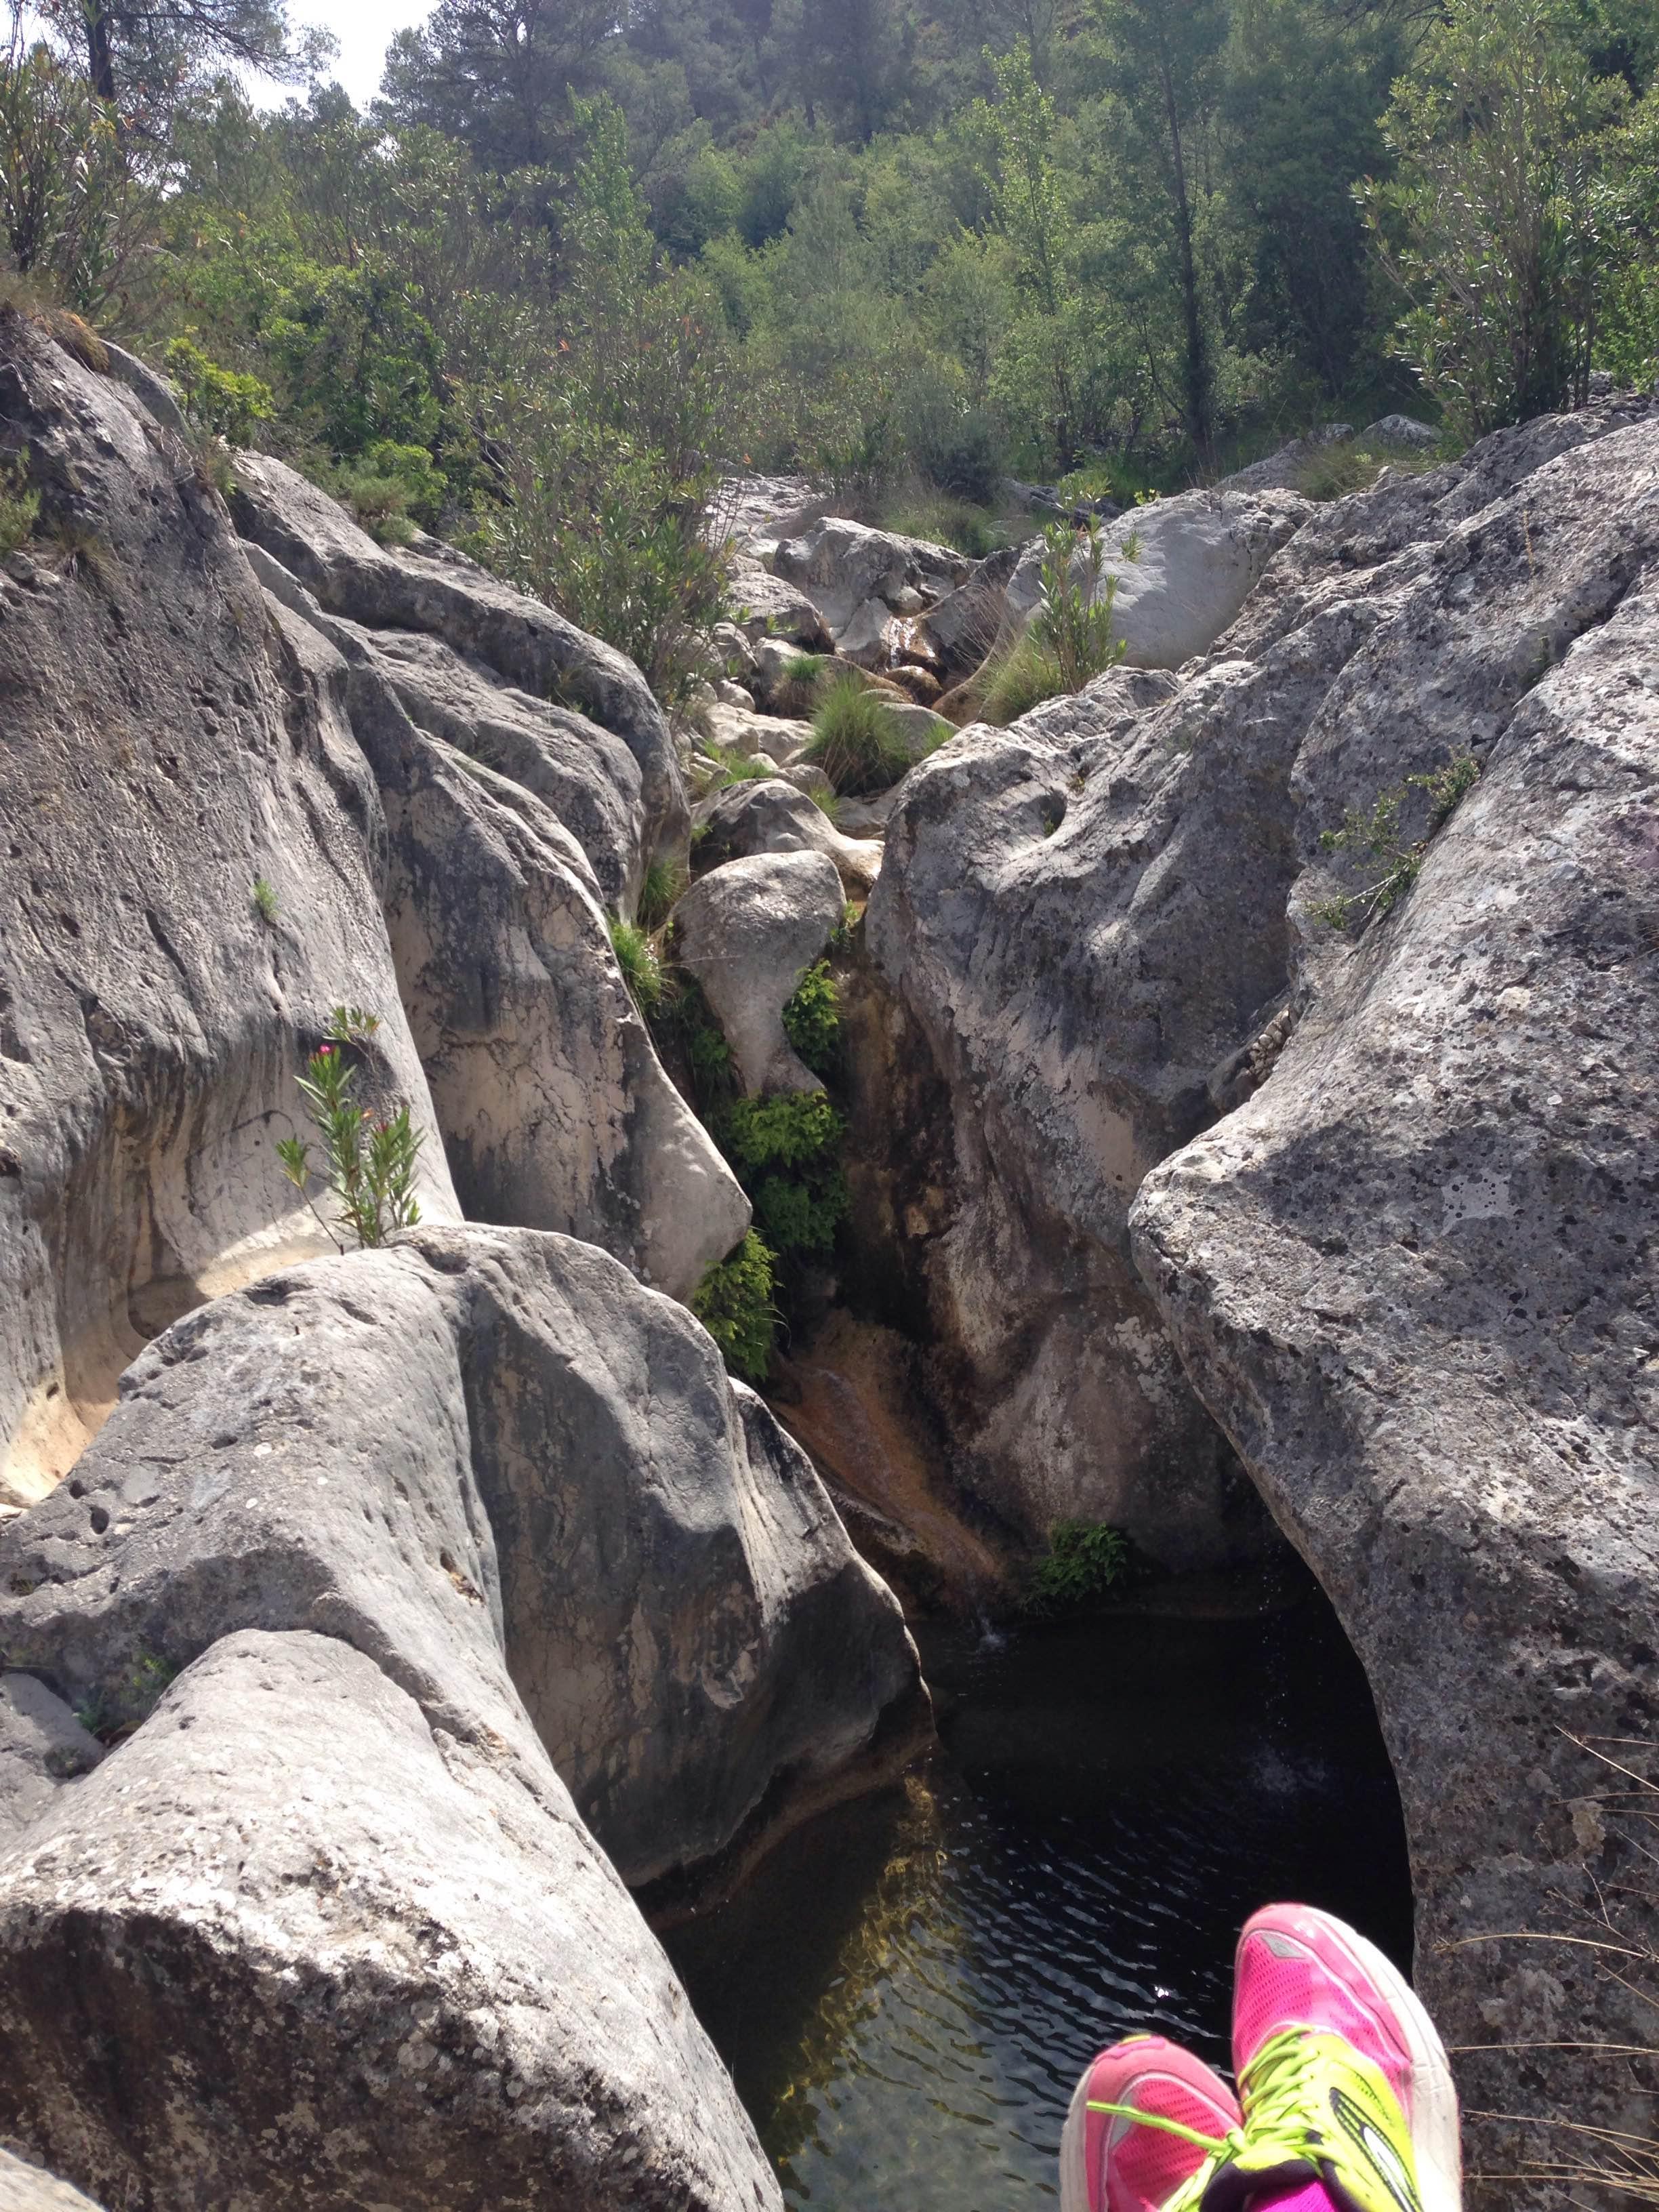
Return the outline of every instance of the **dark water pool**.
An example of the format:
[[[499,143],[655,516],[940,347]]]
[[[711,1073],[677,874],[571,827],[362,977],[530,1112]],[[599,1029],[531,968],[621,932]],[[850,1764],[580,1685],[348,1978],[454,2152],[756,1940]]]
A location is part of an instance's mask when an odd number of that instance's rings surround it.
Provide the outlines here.
[[[967,1631],[923,1632],[924,1659],[939,1708],[941,1747],[895,1790],[831,1813],[787,1841],[734,1903],[670,1935],[668,1947],[773,2158],[788,2202],[822,2212],[998,2212],[1055,2201],[1058,2136],[1075,2076],[1094,2049],[1125,2033],[1153,2027],[1181,2036],[1214,2063],[1225,2063],[1231,1945],[1243,1917],[1269,1898],[1294,1895],[1340,1911],[1409,1966],[1409,1889],[1398,1802],[1363,1675],[1323,1599],[1310,1589],[1263,1618],[1114,1617],[1079,1627],[1018,1630],[998,1648]]]

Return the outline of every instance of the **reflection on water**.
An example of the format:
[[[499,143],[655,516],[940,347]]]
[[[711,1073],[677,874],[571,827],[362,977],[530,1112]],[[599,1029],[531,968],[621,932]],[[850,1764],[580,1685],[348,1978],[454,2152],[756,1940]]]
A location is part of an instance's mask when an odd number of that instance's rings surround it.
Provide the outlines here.
[[[1398,1804],[1362,1675],[1323,1601],[1314,1596],[1266,1620],[1116,1619],[1075,1629],[1017,1631],[998,1650],[963,1633],[924,1635],[924,1659],[940,1706],[942,1747],[896,1791],[837,1810],[786,1842],[733,1904],[671,1935],[668,1945],[775,2160],[789,2203],[822,2212],[998,2212],[1056,2199],[1055,2157],[1066,2105],[1081,2064],[1103,2043],[1152,2027],[1177,2034],[1224,2065],[1232,1941],[1245,1914],[1272,1896],[1301,1896],[1343,1913],[1408,1964],[1409,1900]]]

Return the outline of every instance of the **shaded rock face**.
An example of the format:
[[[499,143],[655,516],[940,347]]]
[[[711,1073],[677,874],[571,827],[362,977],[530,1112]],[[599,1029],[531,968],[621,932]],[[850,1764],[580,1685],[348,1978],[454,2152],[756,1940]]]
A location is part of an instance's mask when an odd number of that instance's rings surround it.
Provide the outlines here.
[[[616,1261],[574,1239],[467,1226],[276,1276],[186,1319],[148,1350],[125,1378],[123,1403],[65,1486],[0,1537],[0,1639],[12,1661],[118,1721],[142,1712],[146,1684],[240,1629],[319,1631],[352,1642],[419,1705],[434,1727],[534,1771],[549,1754],[622,1875],[635,1885],[715,1855],[793,1787],[841,1770],[917,1697],[915,1660],[895,1602],[855,1557],[809,1465],[757,1404],[735,1396],[711,1342],[683,1309],[642,1289]]]
[[[110,2202],[150,2212],[177,2205],[591,2208],[761,2212],[781,2201],[757,2143],[659,1948],[548,1773],[539,1791],[488,1749],[450,1735],[361,1652],[325,1634],[241,1632],[220,1640],[173,1686],[137,1736],[31,1829],[8,1865],[0,1904],[0,2124]]]
[[[422,535],[409,549],[383,550],[347,516],[338,504],[277,460],[252,453],[239,455],[233,509],[240,532],[280,562],[329,611],[374,629],[435,637],[535,700],[568,701],[627,745],[638,766],[647,859],[683,839],[689,817],[686,800],[666,721],[638,669],[620,653],[496,579],[453,549]],[[594,749],[599,762],[608,761],[610,746],[599,738]]]
[[[1170,1568],[1210,1565],[1258,1549],[1267,1533],[1253,1494],[1188,1386],[1125,1249],[1127,1207],[1142,1174],[1206,1119],[1205,1073],[1279,980],[1272,953],[1238,936],[1218,898],[1231,853],[1237,896],[1248,897],[1255,865],[1241,842],[1165,865],[1144,891],[1135,866],[1170,840],[1176,811],[1164,794],[1182,764],[1161,736],[1136,737],[1177,688],[1169,676],[1116,671],[1076,700],[1054,702],[1005,732],[970,728],[911,773],[900,793],[866,928],[874,966],[896,1005],[877,1020],[895,1096],[914,1081],[903,1063],[934,1070],[945,1115],[923,1110],[932,1152],[921,1177],[912,1146],[874,1176],[912,1240],[932,1339],[935,1398],[969,1490],[1030,1542],[1066,1517],[1113,1521]],[[1241,731],[1230,750],[1206,753],[1206,773],[1255,787],[1254,742]],[[1142,1065],[1159,1037],[1176,1066]],[[878,1108],[859,1120],[878,1146],[884,1118]]]
[[[836,861],[823,849],[760,853],[728,862],[696,883],[675,908],[679,958],[700,984],[732,1052],[741,1085],[748,1094],[821,1089],[819,1080],[795,1055],[783,1027],[782,1012],[805,972],[823,953],[844,913],[844,896]]]
[[[33,1676],[21,1673],[0,1674],[0,1844],[9,1840],[37,1817],[64,1784],[91,1770],[103,1757],[103,1747],[65,1704]]]
[[[1633,1850],[1586,1742],[1651,1741],[1656,1712],[1650,1297],[1640,1257],[1653,1234],[1650,789],[1659,763],[1651,649],[1659,574],[1659,418],[1646,402],[1601,406],[1489,438],[1457,465],[1321,509],[1288,543],[1209,659],[1179,679],[1118,673],[1000,734],[970,731],[907,781],[870,910],[871,948],[895,997],[889,1031],[924,1044],[954,1103],[951,1148],[935,1156],[928,1286],[946,1343],[997,1421],[1033,1387],[1009,1347],[1057,1326],[1047,1282],[1003,1224],[1012,1216],[1037,1256],[1076,1261],[1058,1309],[1085,1348],[1036,1405],[1096,1518],[1116,1510],[1084,1452],[1102,1430],[1092,1375],[1107,1374],[1119,1421],[1139,1362],[1119,1333],[1133,1298],[1164,1361],[1166,1324],[1195,1389],[1333,1597],[1370,1676],[1401,1783],[1418,1891],[1418,1977],[1461,2069],[1473,2167],[1510,2176],[1540,2154],[1535,2128],[1509,2142],[1492,2112],[1550,2113],[1650,2131],[1644,2073],[1538,2044],[1650,2044],[1643,2006],[1609,1986],[1592,1949],[1505,1934],[1595,1936],[1598,1896],[1637,1945],[1651,1942]],[[1482,769],[1394,912],[1346,935],[1320,917],[1338,893],[1364,895],[1388,863],[1322,847],[1322,834],[1394,797],[1407,849],[1433,831],[1431,794],[1408,782],[1469,753]],[[1006,1323],[975,1338],[974,1243],[1005,1262]],[[1012,1421],[990,1474],[1029,1511],[1040,1495]],[[1190,1398],[1146,1420],[1141,1470],[1169,1437],[1200,1434]],[[1482,2202],[1558,2203],[1558,2188],[1502,2182]]]
[[[119,1373],[149,1336],[191,1304],[292,1258],[327,1248],[327,1239],[282,1173],[273,1146],[307,1123],[295,1073],[340,1002],[376,1012],[381,1023],[359,1084],[363,1102],[405,1097],[424,1133],[420,1203],[437,1220],[457,1211],[380,915],[387,829],[373,776],[346,731],[308,710],[307,678],[185,451],[151,427],[120,386],[90,374],[10,313],[0,319],[0,418],[9,451],[24,451],[44,501],[42,532],[0,580],[0,670],[8,698],[0,796],[13,847],[0,883],[0,1498],[21,1503],[50,1488],[108,1412]],[[92,536],[95,553],[70,563],[55,550],[50,530],[66,520]],[[270,920],[254,905],[256,878],[269,886]]]
[[[595,876],[581,848],[541,796],[422,728],[407,711],[408,688],[391,673],[377,635],[327,616],[280,571],[272,580],[288,604],[280,614],[297,659],[309,669],[319,708],[361,744],[375,773],[390,835],[384,906],[398,981],[463,1207],[469,1218],[561,1231],[602,1245],[669,1294],[684,1297],[744,1233],[750,1209],[735,1178],[664,1072],[616,963]],[[254,548],[256,568],[270,575],[273,565]]]

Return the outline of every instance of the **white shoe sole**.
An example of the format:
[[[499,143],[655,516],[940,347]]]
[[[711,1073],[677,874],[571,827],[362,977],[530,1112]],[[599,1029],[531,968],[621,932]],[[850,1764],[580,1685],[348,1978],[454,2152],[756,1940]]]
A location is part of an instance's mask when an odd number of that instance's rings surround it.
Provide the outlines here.
[[[1353,1956],[1364,1973],[1381,1988],[1407,2039],[1412,2066],[1411,2130],[1424,2212],[1461,2212],[1462,2194],[1459,2106],[1453,2077],[1443,2043],[1425,2007],[1402,1974],[1376,1946],[1334,1915],[1305,1906],[1302,1910],[1321,1923],[1338,1946]]]

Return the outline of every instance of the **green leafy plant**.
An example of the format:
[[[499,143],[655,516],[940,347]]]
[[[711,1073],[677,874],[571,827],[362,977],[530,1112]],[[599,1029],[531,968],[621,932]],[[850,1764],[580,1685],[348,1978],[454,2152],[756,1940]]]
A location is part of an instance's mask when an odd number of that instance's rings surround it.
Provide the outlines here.
[[[754,1205],[757,1220],[779,1256],[823,1255],[832,1250],[837,1230],[849,1208],[850,1196],[838,1155],[846,1125],[825,1091],[815,1091],[757,1098],[738,1097],[714,1114],[710,1126]]]
[[[268,879],[261,874],[252,878],[252,903],[260,920],[269,926],[274,926],[279,916],[279,902],[275,890]]]
[[[813,735],[805,749],[804,759],[821,769],[838,793],[850,796],[887,789],[908,771],[912,757],[900,722],[878,694],[852,675],[837,678],[824,692],[813,716]]]
[[[28,488],[28,460],[26,455],[0,465],[0,558],[9,557],[21,549],[32,535],[39,520],[40,504],[40,495]]]
[[[651,933],[660,928],[689,885],[690,874],[684,862],[675,859],[659,859],[651,862],[645,872],[637,903],[638,921],[641,927]]]
[[[1130,1565],[1127,1542],[1121,1532],[1108,1524],[1065,1519],[1050,1528],[1048,1553],[1035,1563],[1029,1576],[1024,1601],[1024,1611],[1036,1618],[1048,1618],[1087,1609],[1122,1581]]]
[[[440,517],[447,483],[427,447],[382,439],[371,445],[359,461],[336,471],[332,487],[365,531],[385,546],[405,545],[413,539],[418,525],[434,525]]]
[[[356,1104],[354,1095],[356,1070],[346,1059],[347,1042],[369,1033],[376,1018],[340,1006],[332,1017],[337,1036],[313,1054],[298,1084],[322,1140],[326,1184],[348,1227],[363,1247],[379,1247],[395,1231],[415,1225],[421,1218],[413,1184],[422,1135],[413,1129],[407,1103],[385,1119]],[[308,1143],[294,1137],[279,1141],[276,1149],[285,1175],[318,1212],[311,1194],[313,1175]],[[324,1216],[316,1216],[334,1237]]]
[[[1358,917],[1362,926],[1389,912],[1416,880],[1434,836],[1480,776],[1480,763],[1466,752],[1437,771],[1408,776],[1400,787],[1380,795],[1368,812],[1347,809],[1341,828],[1322,835],[1321,847],[1327,851],[1360,854],[1381,866],[1381,872],[1356,892],[1339,894],[1310,906],[1311,918],[1337,930],[1345,929]],[[1413,789],[1427,794],[1430,820],[1426,835],[1408,842],[1401,829],[1401,811]]]
[[[617,917],[609,925],[611,944],[630,995],[642,1017],[649,1020],[663,1004],[665,984],[661,962],[646,928]]]
[[[804,1063],[817,1074],[826,1079],[839,1065],[841,1040],[840,996],[827,961],[821,961],[807,972],[783,1010],[782,1023],[790,1044]]]
[[[750,1228],[734,1253],[708,1273],[691,1297],[691,1310],[716,1343],[729,1370],[758,1388],[767,1379],[778,1320],[774,1303],[774,1255],[757,1231]]]
[[[261,426],[271,421],[276,410],[272,388],[256,376],[224,368],[187,337],[171,341],[164,356],[167,371],[177,389],[185,417],[201,432],[234,445],[248,446]]]

